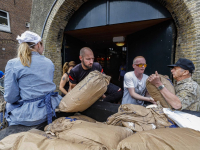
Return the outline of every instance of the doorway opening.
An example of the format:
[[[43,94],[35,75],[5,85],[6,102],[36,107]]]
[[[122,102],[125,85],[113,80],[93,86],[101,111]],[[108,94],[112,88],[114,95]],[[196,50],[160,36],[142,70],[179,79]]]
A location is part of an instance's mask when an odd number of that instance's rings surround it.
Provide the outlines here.
[[[79,52],[82,47],[89,47],[93,50],[95,58],[95,62],[99,62],[103,68],[104,72],[112,77],[111,82],[118,86],[122,87],[122,83],[119,81],[120,69],[120,65],[124,62],[126,65],[126,72],[133,70],[132,65],[133,58],[139,55],[145,56],[148,66],[145,73],[148,75],[155,72],[155,68],[160,74],[170,75],[170,70],[162,66],[170,64],[173,59],[174,55],[174,41],[175,37],[173,35],[175,31],[172,29],[175,29],[174,24],[171,18],[161,18],[163,19],[158,19],[126,23],[95,27],[73,30],[65,31],[63,43],[62,54],[62,60],[64,64],[64,62],[75,61],[77,64],[80,63],[79,56]],[[114,43],[112,38],[120,36],[125,37],[124,46],[117,46],[115,42]]]

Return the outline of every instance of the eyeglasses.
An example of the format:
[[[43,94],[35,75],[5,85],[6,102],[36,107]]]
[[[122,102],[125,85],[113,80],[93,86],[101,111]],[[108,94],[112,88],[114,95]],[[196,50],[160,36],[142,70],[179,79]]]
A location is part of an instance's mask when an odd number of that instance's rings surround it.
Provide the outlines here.
[[[140,68],[144,66],[146,69],[147,65],[148,64],[135,64],[136,66],[140,67]]]

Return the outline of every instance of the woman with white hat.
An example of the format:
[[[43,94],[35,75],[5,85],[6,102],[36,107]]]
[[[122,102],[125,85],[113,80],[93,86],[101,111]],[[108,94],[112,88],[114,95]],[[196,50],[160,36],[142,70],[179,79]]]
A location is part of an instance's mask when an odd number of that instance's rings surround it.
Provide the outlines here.
[[[7,101],[5,117],[9,124],[9,125],[19,125],[32,126],[40,124],[47,120],[49,125],[52,121],[52,117],[55,116],[55,109],[59,104],[62,97],[53,91],[56,89],[56,85],[53,83],[54,69],[54,65],[51,60],[42,55],[44,48],[41,41],[41,37],[35,33],[29,31],[25,31],[22,35],[17,37],[19,44],[18,53],[18,57],[10,60],[8,62],[5,69],[5,80],[4,86],[5,92],[4,96],[6,103]]]

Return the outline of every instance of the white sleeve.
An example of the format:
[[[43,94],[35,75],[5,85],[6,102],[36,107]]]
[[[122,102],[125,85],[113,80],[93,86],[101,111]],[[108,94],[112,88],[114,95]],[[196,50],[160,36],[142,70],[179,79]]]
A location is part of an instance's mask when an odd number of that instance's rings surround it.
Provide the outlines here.
[[[146,80],[150,77],[148,75],[144,74],[142,75],[145,75],[145,86],[146,84]]]
[[[126,73],[124,77],[124,88],[134,88],[135,86],[134,85],[134,81],[133,77],[130,76],[130,75]]]

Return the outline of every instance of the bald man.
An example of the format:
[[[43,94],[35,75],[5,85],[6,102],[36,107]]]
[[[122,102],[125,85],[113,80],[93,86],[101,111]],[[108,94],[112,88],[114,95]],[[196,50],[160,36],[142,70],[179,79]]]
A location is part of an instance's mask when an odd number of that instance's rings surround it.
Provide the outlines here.
[[[144,74],[145,69],[147,66],[145,58],[142,56],[136,56],[133,61],[133,65],[134,71],[129,72],[125,74],[124,79],[124,92],[122,102],[122,104],[133,104],[145,106],[144,101],[152,103],[155,103],[154,99],[149,96],[147,91],[146,88],[146,81],[148,77],[146,74]],[[148,96],[150,97],[147,97]]]
[[[70,90],[72,89],[82,80],[92,71],[96,70],[102,73],[103,73],[103,70],[100,64],[96,62],[94,62],[94,56],[93,52],[90,48],[86,47],[84,47],[80,50],[80,54],[79,58],[81,61],[81,63],[77,65],[72,69],[71,70],[69,74],[69,78]],[[102,101],[110,102],[115,103],[119,102],[121,99],[123,95],[121,88],[115,85],[110,83],[107,88],[106,94],[102,96],[103,100]]]
[[[80,54],[79,58],[81,61],[81,63],[77,65],[72,69],[71,70],[69,74],[70,88],[71,89],[73,89],[76,85],[77,84],[82,80],[92,71],[96,70],[102,72],[103,72],[103,70],[100,64],[96,62],[94,62],[94,56],[93,52],[90,48],[86,47],[84,47],[80,50]]]

